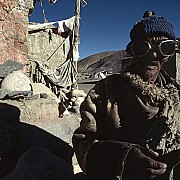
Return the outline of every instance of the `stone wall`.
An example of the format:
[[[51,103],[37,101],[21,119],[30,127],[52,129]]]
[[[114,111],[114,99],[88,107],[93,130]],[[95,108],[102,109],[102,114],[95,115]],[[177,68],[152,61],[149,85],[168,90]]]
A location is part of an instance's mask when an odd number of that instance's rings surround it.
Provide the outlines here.
[[[58,118],[59,116],[58,104],[54,99],[50,97],[46,98],[35,98],[35,97],[31,99],[30,98],[28,99],[25,98],[18,101],[16,100],[6,99],[8,100],[0,100],[0,103],[3,103],[12,105],[16,107],[20,110],[20,117],[19,117],[21,122],[25,122],[30,124],[34,124],[36,122],[44,122],[51,119]],[[10,116],[12,116],[12,112],[10,113],[7,108],[6,112],[9,112]]]
[[[0,69],[1,71],[1,66],[5,63],[9,61],[24,64],[28,62],[28,50],[27,46],[28,26],[28,20],[29,10],[33,10],[33,0],[1,0],[0,3]],[[3,66],[3,71],[8,71],[2,75],[1,76],[5,75],[9,73],[9,71],[13,70],[12,67],[8,67]]]
[[[65,62],[66,58],[64,50],[65,50],[65,45],[63,44],[64,38],[61,36],[57,34],[57,28],[55,28],[51,27],[53,28],[44,29],[36,31],[29,31],[28,40],[28,46],[29,56],[33,63],[34,60],[42,61],[40,62],[47,64],[50,69],[54,69],[53,70],[59,66],[64,62]]]

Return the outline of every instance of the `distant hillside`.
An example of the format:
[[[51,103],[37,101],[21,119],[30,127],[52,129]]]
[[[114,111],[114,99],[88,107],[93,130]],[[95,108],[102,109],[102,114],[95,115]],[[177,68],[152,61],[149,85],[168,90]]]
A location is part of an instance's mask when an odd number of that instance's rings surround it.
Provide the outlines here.
[[[84,73],[88,74],[92,74],[104,71],[108,71],[110,74],[110,72],[115,73],[119,72],[122,70],[122,66],[121,59],[126,57],[127,55],[125,51],[123,50],[119,50],[121,51],[112,51],[99,53],[91,56],[89,56],[79,61],[78,62],[78,73],[84,74]]]

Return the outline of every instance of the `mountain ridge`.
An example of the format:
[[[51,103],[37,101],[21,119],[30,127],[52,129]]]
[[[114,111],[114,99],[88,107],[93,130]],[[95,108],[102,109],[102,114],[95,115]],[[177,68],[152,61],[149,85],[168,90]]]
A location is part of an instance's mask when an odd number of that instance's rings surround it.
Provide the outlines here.
[[[103,52],[91,55],[79,61],[78,62],[78,73],[85,74],[94,74],[96,73],[105,71],[109,73],[117,73],[121,71],[122,69],[122,65],[121,60],[126,57],[130,57],[129,56],[125,51],[126,50],[120,50],[116,51],[111,51]]]

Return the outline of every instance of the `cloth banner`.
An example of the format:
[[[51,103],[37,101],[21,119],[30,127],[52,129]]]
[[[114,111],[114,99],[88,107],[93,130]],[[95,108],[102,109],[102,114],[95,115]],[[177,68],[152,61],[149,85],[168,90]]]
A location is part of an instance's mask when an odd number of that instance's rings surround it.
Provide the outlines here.
[[[84,8],[87,4],[88,3],[84,0],[81,0],[82,5]]]
[[[74,23],[75,17],[74,15],[73,17],[72,17],[68,19],[54,22],[42,23],[35,24],[31,24],[28,26],[28,30],[31,31],[44,29],[52,27],[52,25],[57,27],[58,29],[58,31],[63,32],[70,30],[71,30],[72,32]]]
[[[35,61],[38,65],[39,69],[43,75],[47,77],[50,81],[54,83],[55,85],[63,87],[71,86],[72,84],[76,82],[76,78],[77,72],[74,66],[74,64],[71,59],[69,59],[64,63],[54,70],[50,70],[47,66],[43,64],[39,61]]]

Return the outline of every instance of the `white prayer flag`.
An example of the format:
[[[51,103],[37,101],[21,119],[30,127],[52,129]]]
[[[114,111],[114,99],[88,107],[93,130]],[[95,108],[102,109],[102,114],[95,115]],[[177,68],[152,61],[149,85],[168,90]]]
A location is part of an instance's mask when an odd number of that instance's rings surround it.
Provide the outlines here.
[[[87,4],[87,2],[85,0],[81,0],[81,2],[84,8]]]
[[[47,0],[51,3],[54,3],[55,4],[57,0]]]

